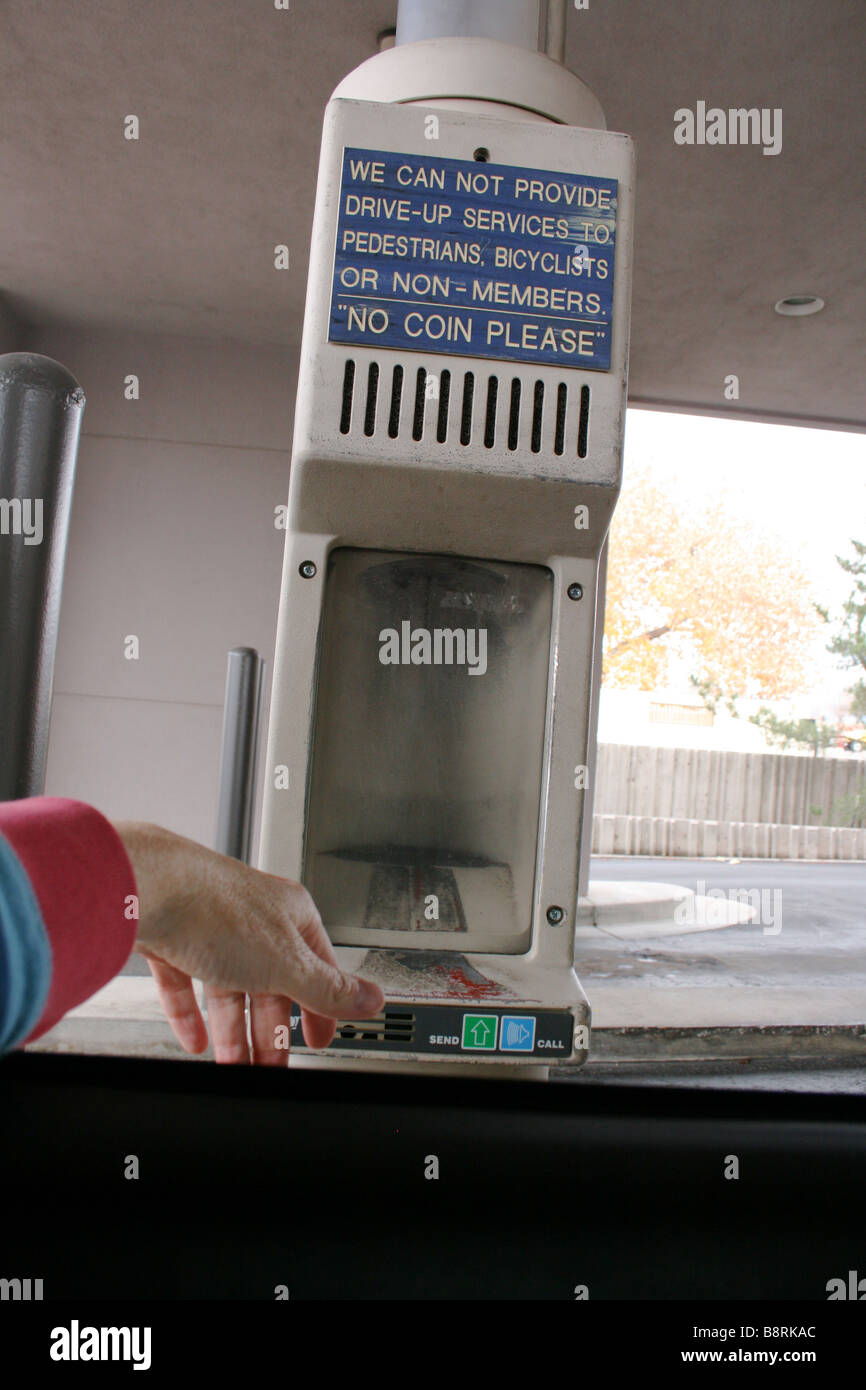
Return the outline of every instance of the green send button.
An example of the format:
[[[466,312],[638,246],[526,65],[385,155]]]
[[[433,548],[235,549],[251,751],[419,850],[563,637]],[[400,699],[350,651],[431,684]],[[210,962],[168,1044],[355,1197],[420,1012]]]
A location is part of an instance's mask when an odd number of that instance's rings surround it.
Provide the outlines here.
[[[461,1044],[462,1049],[481,1050],[496,1050],[498,1019],[496,1015],[473,1014],[464,1014],[463,1019],[462,1037]]]

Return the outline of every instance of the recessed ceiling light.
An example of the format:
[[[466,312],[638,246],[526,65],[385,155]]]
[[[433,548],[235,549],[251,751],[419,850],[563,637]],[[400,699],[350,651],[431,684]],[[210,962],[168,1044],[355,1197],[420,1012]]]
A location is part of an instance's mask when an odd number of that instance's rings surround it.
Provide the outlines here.
[[[824,301],[819,297],[809,294],[796,294],[784,297],[777,302],[774,307],[778,314],[786,316],[804,316],[818,313],[824,306]]]

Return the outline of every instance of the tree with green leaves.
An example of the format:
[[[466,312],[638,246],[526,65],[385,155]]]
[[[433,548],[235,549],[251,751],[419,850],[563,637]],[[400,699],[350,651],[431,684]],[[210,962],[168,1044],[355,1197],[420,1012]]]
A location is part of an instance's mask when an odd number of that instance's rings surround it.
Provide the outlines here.
[[[858,670],[861,674],[851,690],[851,713],[858,718],[866,718],[866,543],[852,539],[854,558],[836,556],[837,562],[844,571],[853,577],[853,590],[843,607],[840,629],[828,645],[828,651],[840,657],[840,663],[844,668]],[[830,621],[828,613],[818,608],[825,621]]]
[[[768,707],[762,706],[757,713],[749,716],[749,721],[762,730],[768,742],[784,749],[793,746],[810,747],[816,756],[820,756],[828,747],[837,745],[840,735],[840,729],[836,724],[820,719],[807,718],[796,720],[781,719]]]
[[[837,655],[843,668],[860,670],[863,674],[851,689],[851,713],[854,718],[866,719],[866,606],[866,543],[853,540],[854,558],[836,556],[837,562],[844,571],[853,577],[855,587],[843,606],[838,630],[826,647],[829,653]],[[750,722],[761,728],[769,742],[784,748],[795,745],[811,748],[817,757],[827,748],[837,744],[844,736],[843,727],[826,721],[810,719],[790,720],[779,719],[770,709],[762,706],[757,714],[750,716]],[[826,623],[833,621],[827,609],[816,605],[817,611]]]

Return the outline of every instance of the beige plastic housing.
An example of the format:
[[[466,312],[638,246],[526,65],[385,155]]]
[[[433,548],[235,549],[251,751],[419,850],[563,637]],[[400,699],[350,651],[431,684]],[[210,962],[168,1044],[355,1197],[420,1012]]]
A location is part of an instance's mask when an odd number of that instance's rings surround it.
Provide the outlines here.
[[[544,567],[552,587],[535,838],[527,848],[534,868],[520,947],[461,951],[454,933],[403,933],[399,946],[356,923],[336,952],[343,968],[379,980],[390,1004],[442,1003],[570,1010],[574,1024],[573,1063],[585,1058],[591,1012],[572,965],[582,837],[591,833],[583,815],[594,683],[600,681],[595,609],[606,537],[620,486],[627,381],[634,178],[632,142],[625,135],[535,121],[491,119],[469,112],[437,108],[438,137],[432,150],[423,106],[334,99],[326,112],[313,232],[289,496],[289,510],[273,682],[260,855],[262,869],[303,881],[316,715],[329,691],[318,689],[326,576],[332,551],[370,551]],[[471,160],[481,146],[494,164],[615,178],[618,182],[611,366],[605,371],[330,343],[328,337],[343,147]],[[383,393],[398,365],[412,383],[420,367],[430,374],[452,373],[451,408],[443,436],[436,396],[424,400],[421,439],[413,438],[413,390],[404,391],[396,434],[390,431],[387,400],[375,411],[372,432],[366,397],[371,362],[376,364]],[[486,444],[486,391],[475,391],[468,441],[460,413],[460,384],[469,371],[480,384],[499,378],[494,445]],[[563,452],[554,451],[554,403],[566,385]],[[539,380],[549,404],[533,441],[531,401]],[[521,382],[523,408],[515,438],[508,402],[513,380]],[[346,360],[355,362],[354,389],[346,416]],[[464,1060],[482,1067],[511,1060],[473,1054]],[[383,1048],[378,1058],[418,1060]],[[514,1057],[521,1066],[552,1059]],[[585,456],[577,455],[582,424]]]

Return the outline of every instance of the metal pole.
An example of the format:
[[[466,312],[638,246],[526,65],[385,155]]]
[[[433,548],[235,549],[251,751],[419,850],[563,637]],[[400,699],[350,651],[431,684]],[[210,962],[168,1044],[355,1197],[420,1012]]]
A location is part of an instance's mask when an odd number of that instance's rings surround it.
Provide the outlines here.
[[[595,799],[595,786],[598,763],[598,731],[600,698],[603,664],[603,640],[609,541],[606,537],[600,553],[597,579],[592,662],[591,668],[592,676],[590,695],[586,758],[588,786],[584,792],[582,804],[581,847],[579,871],[579,895],[586,896],[588,889],[593,837],[593,818]]]
[[[0,801],[41,795],[44,788],[58,627],[76,457],[85,397],[80,385],[68,370],[50,358],[28,352],[0,355]]]
[[[219,799],[215,848],[221,853],[248,863],[250,856],[259,725],[264,666],[263,660],[253,648],[237,648],[228,652],[228,659],[219,783]]]
[[[565,52],[566,28],[566,0],[547,0],[546,33],[546,42],[545,47],[547,56],[560,64],[564,64]]]
[[[540,0],[399,0],[395,45],[433,38],[456,37],[484,37],[537,51],[539,38]]]

